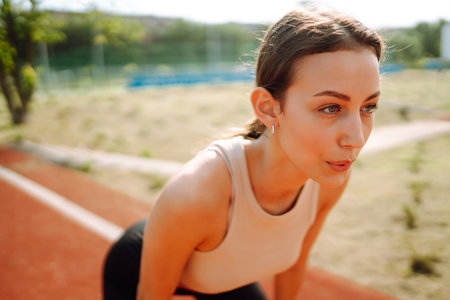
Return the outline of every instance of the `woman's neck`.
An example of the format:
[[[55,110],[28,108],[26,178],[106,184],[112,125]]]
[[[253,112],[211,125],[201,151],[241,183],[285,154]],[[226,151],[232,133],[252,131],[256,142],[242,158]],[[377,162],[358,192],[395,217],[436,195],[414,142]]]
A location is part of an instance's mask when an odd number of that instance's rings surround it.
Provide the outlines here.
[[[244,144],[245,151],[250,182],[256,199],[262,208],[269,212],[282,212],[288,210],[295,202],[300,190],[307,180],[309,178],[301,173],[290,161],[283,152],[276,139],[264,135],[257,139]]]

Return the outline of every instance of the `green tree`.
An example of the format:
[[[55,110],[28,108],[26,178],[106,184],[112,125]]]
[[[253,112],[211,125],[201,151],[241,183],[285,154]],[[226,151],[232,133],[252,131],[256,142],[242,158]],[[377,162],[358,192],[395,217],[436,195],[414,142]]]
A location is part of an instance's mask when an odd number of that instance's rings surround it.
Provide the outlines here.
[[[65,15],[60,15],[56,14],[55,16],[66,21],[61,30],[62,30],[68,38],[64,41],[53,45],[50,50],[51,55],[50,59],[53,63],[53,67],[58,68],[70,68],[84,66],[93,66],[97,71],[102,69],[103,65],[113,62],[119,57],[124,57],[129,59],[136,55],[136,48],[138,44],[142,49],[142,42],[146,35],[145,27],[141,22],[123,17],[119,16],[105,14],[96,10],[86,13],[72,13]],[[138,56],[143,54],[137,53]]]
[[[423,55],[427,57],[440,57],[441,30],[446,21],[442,20],[438,22],[434,23],[430,23],[422,22],[418,24],[414,27],[414,31],[418,33],[420,37],[421,42],[423,49]]]
[[[433,23],[422,22],[413,27],[393,30],[384,34],[388,42],[388,61],[393,62],[400,62],[412,67],[420,67],[426,58],[436,58],[440,57],[441,33],[442,28],[446,22],[444,19]]]
[[[105,62],[105,51],[104,47],[109,44],[115,48],[123,49],[130,43],[137,41],[141,41],[145,35],[145,28],[139,22],[127,20],[123,17],[111,15],[106,15],[100,11],[94,10],[83,17],[92,27],[92,64],[94,67],[94,75],[102,75]]]
[[[215,62],[234,62],[241,59],[243,55],[247,54],[254,50],[258,45],[256,37],[256,32],[259,28],[255,25],[246,25],[233,23],[215,24],[210,25],[197,23],[181,19],[176,19],[165,26],[161,26],[156,28],[152,28],[152,38],[147,48],[148,58],[153,63],[175,64],[178,63],[199,63],[201,64]]]
[[[17,4],[13,4],[11,0],[2,0],[0,8],[0,84],[2,93],[7,103],[8,109],[11,115],[12,123],[19,124],[25,122],[32,96],[35,90],[37,76],[33,67],[35,60],[35,52],[36,44],[40,42],[50,42],[59,40],[63,38],[62,34],[51,26],[48,16],[37,9],[38,2],[35,0],[29,0],[29,9],[24,9]]]

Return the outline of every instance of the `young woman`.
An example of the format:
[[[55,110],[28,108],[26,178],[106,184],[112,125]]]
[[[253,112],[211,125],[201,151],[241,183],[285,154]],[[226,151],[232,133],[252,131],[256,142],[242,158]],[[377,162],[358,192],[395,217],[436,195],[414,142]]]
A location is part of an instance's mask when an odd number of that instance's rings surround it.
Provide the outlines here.
[[[379,36],[356,20],[337,13],[317,10],[290,12],[270,28],[264,36],[258,55],[256,74],[256,88],[251,94],[251,102],[256,116],[247,133],[242,136],[214,142],[184,166],[167,184],[160,194],[147,219],[130,228],[111,250],[106,261],[104,277],[104,299],[135,299],[137,293],[138,299],[169,299],[172,294],[194,295],[198,299],[266,299],[256,282],[262,278],[274,275],[276,299],[294,299],[300,289],[305,273],[309,252],[329,211],[340,197],[347,183],[352,165],[369,136],[373,126],[373,114],[379,98],[379,65],[383,44]]]

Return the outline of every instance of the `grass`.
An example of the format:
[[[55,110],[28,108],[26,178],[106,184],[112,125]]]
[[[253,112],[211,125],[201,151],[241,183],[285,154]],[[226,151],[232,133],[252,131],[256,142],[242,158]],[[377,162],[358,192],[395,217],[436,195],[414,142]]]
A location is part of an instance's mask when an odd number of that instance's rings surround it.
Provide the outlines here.
[[[417,227],[417,215],[409,205],[405,204],[403,204],[403,210],[405,217],[406,228],[409,229],[413,229]]]
[[[86,162],[80,165],[75,166],[71,166],[69,167],[80,172],[84,173],[88,173],[92,171],[92,163],[90,162]]]
[[[149,158],[153,157],[153,155],[150,149],[146,148],[145,148],[141,150],[141,152],[140,156],[147,158]]]
[[[444,110],[444,117],[448,115],[450,107],[450,71],[436,71],[408,70],[402,72],[386,74],[382,75],[381,88],[381,100],[377,120],[377,125],[385,124],[394,122],[411,120],[433,116],[441,117]]]
[[[439,259],[432,255],[419,256],[415,255],[411,258],[410,267],[410,275],[414,275],[419,274],[430,276],[439,276],[435,269],[435,263],[439,262]]]
[[[419,204],[420,203],[422,203],[423,195],[426,189],[427,189],[430,187],[430,183],[428,181],[420,180],[422,181],[414,180],[412,181],[410,181],[408,185],[412,193],[414,201]]]
[[[165,184],[167,180],[168,179],[164,177],[157,174],[154,174],[150,173],[149,175],[148,173],[149,184],[149,188],[151,191],[158,192]]]
[[[384,75],[382,81],[382,97],[386,100],[393,103],[406,105],[410,107],[414,110],[441,109],[449,109],[450,99],[449,100],[450,90],[450,71],[434,71],[412,70],[408,70],[403,72],[393,73]]]
[[[445,300],[450,293],[450,287],[445,283],[450,282],[450,211],[448,175],[450,171],[450,137],[444,136],[422,143],[414,143],[381,153],[360,158],[355,165],[349,187],[330,215],[311,256],[312,264],[404,299],[417,300],[428,299]],[[11,126],[4,102],[0,101],[0,143],[23,139],[52,144],[95,149],[183,162],[191,158],[196,152],[214,139],[230,135],[234,127],[242,125],[252,118],[249,96],[252,84],[230,84],[232,85],[156,88],[127,92],[122,90],[68,93],[63,94],[39,95],[35,100],[29,122],[22,126]],[[386,75],[382,82],[382,99],[376,117],[377,126],[417,119],[448,115],[450,108],[450,72],[418,71],[407,71]],[[166,179],[159,176],[114,170],[102,171],[89,166],[84,174],[93,179],[146,201],[153,201]],[[414,224],[414,230],[407,229],[407,223]]]
[[[73,94],[58,98],[41,96],[35,99],[34,108],[29,121],[25,126],[6,128],[0,131],[0,142],[10,141],[12,137],[21,134],[33,141],[77,147],[83,147],[106,151],[111,151],[140,156],[143,148],[151,149],[151,155],[157,158],[179,161],[187,161],[201,148],[218,136],[227,135],[232,127],[244,124],[252,117],[248,98],[251,84],[236,84],[229,86],[213,86],[180,87],[168,89],[150,89],[124,93],[106,94],[101,97],[96,94],[77,95]],[[4,107],[4,103],[0,101],[0,127],[10,122]]]

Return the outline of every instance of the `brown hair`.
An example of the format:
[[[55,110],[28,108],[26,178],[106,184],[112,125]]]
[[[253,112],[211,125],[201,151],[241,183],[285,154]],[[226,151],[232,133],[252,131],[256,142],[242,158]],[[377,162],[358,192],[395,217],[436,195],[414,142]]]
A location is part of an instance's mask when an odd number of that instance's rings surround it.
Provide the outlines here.
[[[380,61],[384,45],[380,36],[374,31],[368,28],[358,21],[350,17],[331,10],[306,9],[299,11],[291,11],[268,29],[263,38],[259,50],[256,66],[256,78],[255,82],[257,87],[262,87],[268,90],[276,100],[280,102],[283,109],[283,95],[291,83],[294,63],[306,55],[343,50],[357,50],[364,47],[372,48],[378,60]],[[247,127],[247,132],[242,135],[246,138],[257,138],[265,131],[266,127],[257,117]]]

